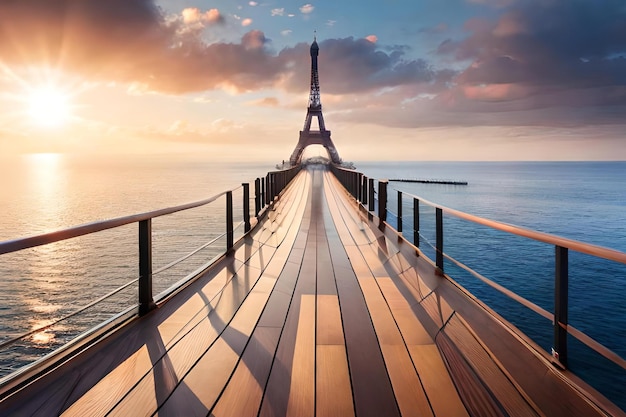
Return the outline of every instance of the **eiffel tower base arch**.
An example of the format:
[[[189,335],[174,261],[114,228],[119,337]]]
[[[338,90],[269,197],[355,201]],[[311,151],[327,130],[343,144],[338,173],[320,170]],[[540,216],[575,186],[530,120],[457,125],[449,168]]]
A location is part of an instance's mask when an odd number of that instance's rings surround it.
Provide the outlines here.
[[[331,130],[325,130],[323,131],[300,131],[299,140],[290,158],[291,165],[298,165],[301,161],[303,152],[305,148],[311,145],[322,145],[327,151],[331,161],[335,164],[341,164],[342,160],[339,155],[331,138]]]

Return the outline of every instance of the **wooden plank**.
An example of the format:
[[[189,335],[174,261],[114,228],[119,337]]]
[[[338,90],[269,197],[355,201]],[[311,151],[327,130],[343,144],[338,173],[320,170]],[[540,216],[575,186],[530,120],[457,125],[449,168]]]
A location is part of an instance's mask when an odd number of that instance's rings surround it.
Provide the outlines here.
[[[292,299],[292,294],[286,293],[281,291],[277,291],[275,288],[270,297],[258,324],[261,327],[275,327],[282,328],[284,324],[288,309]]]
[[[426,297],[421,301],[420,305],[437,327],[437,329],[441,329],[447,318],[443,318],[439,302],[440,299],[434,291]]]
[[[380,345],[404,345],[404,342],[387,304],[380,291],[375,279],[371,277],[358,277],[358,281],[362,289],[375,331]]]
[[[244,348],[248,342],[249,337],[256,324],[266,302],[270,294],[259,292],[251,292],[223,333],[210,348],[184,377],[181,384],[175,389],[170,397],[159,411],[159,415],[171,415],[176,412],[174,408],[182,402],[190,401],[190,408],[182,410],[182,414],[189,413],[203,412],[211,409],[230,377]],[[191,401],[197,396],[198,401]],[[141,411],[136,409],[135,412]]]
[[[465,360],[446,335],[442,333],[437,339],[437,345],[445,358],[451,377],[455,383],[460,396],[466,407],[470,415],[478,415],[488,417],[503,417],[507,416],[497,400],[481,382],[475,372],[472,371]]]
[[[202,356],[194,368],[195,372],[190,372],[158,411],[159,417],[170,416],[206,416],[218,397],[237,363],[239,355],[224,339],[219,338],[211,347],[207,353]]]
[[[202,316],[206,316],[209,310],[203,298],[199,294],[195,294],[190,297],[188,301],[181,306],[162,322],[158,324],[157,329],[166,347],[175,341],[180,339],[185,332],[190,330],[197,323],[202,320]]]
[[[315,398],[315,295],[303,295],[301,299],[300,312],[296,336],[292,371],[287,408],[287,415],[292,415],[305,416],[314,414]]]
[[[480,344],[457,317],[453,317],[443,330],[465,359],[468,365],[488,389],[501,405],[509,414],[513,414],[521,416],[537,416],[536,412],[520,393],[517,387],[514,386],[508,378],[493,360],[490,355]]]
[[[331,295],[317,295],[317,336],[316,343],[319,345],[343,345],[345,344],[338,297]]]
[[[315,254],[311,250],[310,244],[316,237],[301,234],[304,227],[308,227],[303,220],[296,241],[307,240],[301,266],[287,262],[285,269],[291,268],[298,273],[295,289],[291,289],[287,286],[283,287],[285,277],[295,281],[295,275],[289,276],[280,276],[275,291],[279,290],[287,293],[293,291],[293,299],[288,305],[287,315],[274,360],[262,402],[259,416],[286,416],[288,406],[294,362],[295,343],[299,325],[302,296],[306,295],[310,296],[315,294],[315,273],[316,265]],[[270,324],[262,318],[260,324],[266,325]],[[310,211],[310,205],[305,212],[305,217]],[[309,201],[314,197],[310,194]]]
[[[410,292],[416,301],[420,301],[428,295],[431,291],[422,281],[415,270],[413,268],[409,268],[398,275],[404,283],[406,290]],[[406,295],[406,291],[402,292]]]
[[[234,417],[245,416],[257,416],[265,388],[280,335],[280,328],[257,327],[252,336],[233,375],[211,414],[217,417],[230,416]]]
[[[264,273],[262,277],[258,279],[257,283],[255,285],[251,290],[253,292],[267,293],[268,295],[272,291],[277,281],[277,277],[268,276]]]
[[[376,281],[373,277],[359,277],[358,280],[364,295],[376,333],[398,405],[402,415],[432,415],[431,409],[412,362],[403,339],[388,305],[381,292]]]
[[[345,347],[343,344],[339,345],[318,345],[316,349],[316,416],[322,417],[327,416],[354,416],[354,411],[349,373]]]
[[[360,289],[356,281],[356,277],[352,269],[339,270],[335,268],[342,318],[344,329],[356,414],[360,416],[387,416],[400,415],[375,333],[371,321],[366,319],[369,315]]]
[[[389,258],[389,263],[393,264],[394,268],[397,272],[397,273],[401,273],[407,270],[413,266],[411,264],[401,252],[397,252],[396,254]]]
[[[317,293],[320,294],[336,295],[337,293],[331,257],[325,231],[323,230],[318,230],[317,253],[316,251],[317,259]],[[323,227],[323,222],[319,222]]]
[[[365,301],[347,253],[352,247],[344,243],[341,239],[352,239],[343,225],[343,221],[336,210],[336,203],[331,195],[333,189],[327,189],[324,208],[325,213],[330,213],[324,216],[324,223],[327,230],[336,230],[338,233],[327,233],[332,262],[334,269],[345,337],[347,354],[354,399],[355,413],[360,416],[400,416],[399,411],[372,323],[366,319],[369,315]],[[358,249],[354,254],[362,258]]]
[[[408,349],[434,413],[439,416],[469,416],[465,408],[451,379],[438,349],[436,345],[410,345]]]
[[[395,271],[392,265],[388,263],[388,258],[386,254],[380,251],[380,247],[375,243],[369,245],[360,247],[363,257],[369,266],[371,273],[374,277],[383,277],[395,274]]]
[[[372,276],[372,273],[368,264],[363,257],[361,252],[358,247],[354,246],[345,246],[345,252],[346,252],[352,268],[354,272],[357,277],[366,276]]]
[[[216,328],[209,319],[205,319],[196,326],[177,343],[170,348],[167,354],[177,375],[185,375],[197,360],[211,345],[218,337],[223,328]]]
[[[407,416],[433,416],[433,412],[430,405],[405,345],[381,345],[381,347],[396,399],[402,415]]]
[[[221,337],[225,338],[228,336],[227,331],[231,331],[234,333],[246,338],[246,342],[256,325],[269,297],[269,292],[256,292],[252,291],[248,296],[243,304],[225,330]]]
[[[236,355],[226,354],[225,363],[234,368],[237,360],[248,340],[249,336],[257,321],[268,297],[268,293],[251,292],[213,346],[205,354],[195,354],[192,359],[201,357],[187,373],[183,370],[178,370],[172,374],[183,377],[184,386],[172,386],[169,391],[155,397],[155,385],[158,389],[163,384],[163,380],[156,380],[154,376],[167,373],[163,371],[157,372],[160,367],[165,367],[173,355],[169,355],[155,365],[153,372],[141,381],[115,408],[113,414],[119,416],[144,414],[149,415],[156,411],[156,404],[163,404],[171,392],[173,396],[182,395],[189,396],[188,388],[195,392],[196,383],[203,378],[197,374],[210,373],[216,369],[213,357],[227,351],[225,347],[221,347],[224,342]],[[203,406],[195,405],[201,410],[205,407],[212,408],[213,402],[221,392],[230,375],[227,367],[218,367],[220,372],[214,378],[222,383],[221,387],[214,385],[214,391],[200,394],[196,394]],[[182,390],[185,394],[176,394]],[[168,366],[174,369],[173,363]],[[164,409],[169,410],[170,405]]]
[[[284,268],[275,287],[275,291],[278,291],[290,294],[293,294],[294,290],[295,284],[300,273],[300,270],[302,266],[303,259],[301,258],[297,263],[288,261],[284,267]]]
[[[388,304],[404,340],[407,345],[413,345],[430,344],[434,343],[433,339],[426,330],[422,323],[418,320],[411,308],[409,302],[402,294],[391,278],[377,278],[377,281]]]
[[[132,355],[100,381],[84,395],[71,405],[62,415],[69,416],[84,416],[88,415],[99,416],[104,416],[117,404],[119,400],[131,390],[138,380],[143,377],[152,368],[152,364],[147,347],[144,346]]]

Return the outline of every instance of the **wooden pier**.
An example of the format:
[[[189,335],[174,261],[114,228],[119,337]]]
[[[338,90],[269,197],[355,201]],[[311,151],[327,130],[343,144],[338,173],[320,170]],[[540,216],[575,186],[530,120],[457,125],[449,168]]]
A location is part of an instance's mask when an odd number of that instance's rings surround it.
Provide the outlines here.
[[[356,202],[325,166],[310,166],[300,172],[232,251],[155,309],[116,328],[101,332],[32,375],[4,388],[0,408],[1,416],[136,416],[353,416],[624,416],[618,408],[568,372],[555,367],[538,346],[515,331],[514,327],[444,276],[410,244]]]

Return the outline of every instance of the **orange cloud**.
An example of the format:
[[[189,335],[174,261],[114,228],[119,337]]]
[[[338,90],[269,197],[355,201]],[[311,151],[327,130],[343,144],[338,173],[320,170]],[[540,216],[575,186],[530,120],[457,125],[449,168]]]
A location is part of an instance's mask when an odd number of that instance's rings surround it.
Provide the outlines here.
[[[474,100],[498,101],[505,100],[509,100],[523,97],[528,95],[528,90],[521,86],[509,83],[510,84],[497,84],[475,85],[464,85],[461,87],[466,98]]]
[[[247,104],[252,106],[271,107],[278,107],[279,105],[279,101],[277,98],[273,97],[266,97],[261,99],[249,102]]]

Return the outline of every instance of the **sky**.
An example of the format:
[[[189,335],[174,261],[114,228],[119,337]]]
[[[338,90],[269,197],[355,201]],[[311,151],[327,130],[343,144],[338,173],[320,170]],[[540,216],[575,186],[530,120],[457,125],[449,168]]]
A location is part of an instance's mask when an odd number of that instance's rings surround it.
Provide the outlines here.
[[[55,152],[86,154],[112,154],[191,153],[228,161],[278,161],[288,158],[296,144],[305,119],[310,85],[310,45],[315,36],[319,45],[319,76],[324,118],[339,153],[347,161],[380,160],[626,160],[626,2],[618,0],[310,0],[313,2],[286,0],[4,0],[0,2],[0,151],[2,155]]]

